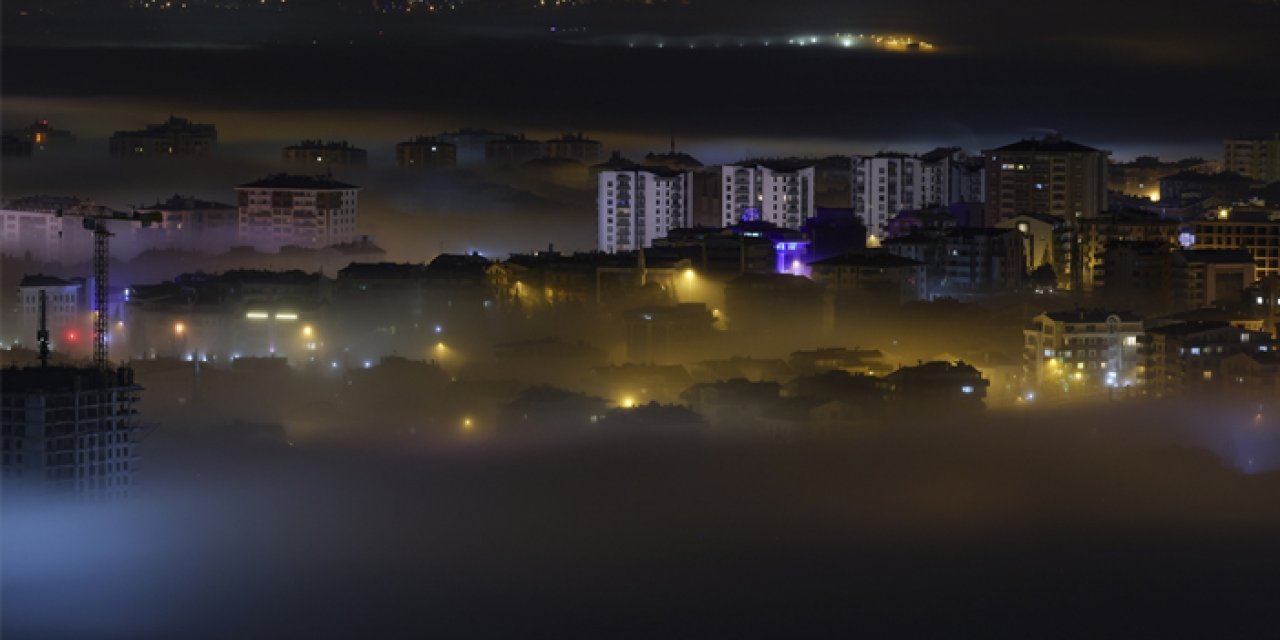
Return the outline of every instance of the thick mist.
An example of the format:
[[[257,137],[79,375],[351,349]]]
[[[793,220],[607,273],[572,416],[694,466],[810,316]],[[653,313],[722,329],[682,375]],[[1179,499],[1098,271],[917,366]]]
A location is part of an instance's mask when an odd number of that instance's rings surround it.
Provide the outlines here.
[[[5,503],[3,626],[6,637],[83,638],[538,636],[600,637],[707,636],[830,637],[856,634],[1075,637],[1163,633],[1234,636],[1265,632],[1280,516],[1274,505],[1280,481],[1276,473],[1248,474],[1173,435],[1185,429],[1217,430],[1212,407],[1192,413],[1148,407],[1114,411],[1000,415],[978,422],[933,415],[924,421],[864,438],[765,437],[696,430],[659,436],[608,431],[445,445],[401,437],[307,444],[251,433],[189,431],[168,425],[142,441],[146,465],[135,497],[111,504]]]

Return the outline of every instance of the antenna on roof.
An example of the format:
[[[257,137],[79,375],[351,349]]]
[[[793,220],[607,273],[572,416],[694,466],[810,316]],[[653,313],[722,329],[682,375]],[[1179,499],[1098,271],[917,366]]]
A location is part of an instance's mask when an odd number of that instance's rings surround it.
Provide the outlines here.
[[[675,136],[671,134],[670,141],[670,155],[674,156],[676,152]]]
[[[47,298],[45,289],[40,289],[38,293],[39,307],[39,324],[37,334],[37,340],[39,344],[39,357],[41,364],[41,368],[47,368],[50,353],[49,342],[49,333],[47,329]]]

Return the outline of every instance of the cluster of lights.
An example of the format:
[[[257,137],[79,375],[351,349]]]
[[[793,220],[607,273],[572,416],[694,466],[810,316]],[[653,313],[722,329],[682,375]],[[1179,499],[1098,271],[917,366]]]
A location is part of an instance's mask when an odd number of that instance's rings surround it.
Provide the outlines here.
[[[736,39],[729,41],[706,38],[685,39],[680,43],[689,49],[735,47],[740,48],[761,46],[766,47],[776,45],[806,48],[823,47],[846,49],[861,48],[868,48],[892,52],[933,52],[936,46],[928,41],[919,40],[912,36],[898,35],[836,33],[829,36],[810,35],[754,39]],[[650,46],[663,49],[669,44],[666,40],[643,42],[628,40],[627,47]]]
[[[246,319],[257,321],[267,320],[273,317],[271,313],[264,311],[250,311],[245,314]],[[298,314],[293,312],[278,312],[273,315],[276,321],[294,321],[298,320]]]

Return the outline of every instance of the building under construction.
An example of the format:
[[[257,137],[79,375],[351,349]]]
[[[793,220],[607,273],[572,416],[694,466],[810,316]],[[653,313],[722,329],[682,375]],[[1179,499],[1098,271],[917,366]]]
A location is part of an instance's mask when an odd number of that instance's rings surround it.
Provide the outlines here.
[[[117,498],[127,496],[133,483],[139,427],[137,405],[141,389],[129,367],[112,368],[108,359],[105,288],[107,280],[109,232],[102,220],[86,218],[84,227],[94,234],[94,275],[101,288],[94,297],[94,345],[92,366],[51,366],[47,291],[38,291],[39,327],[36,335],[39,346],[39,366],[11,367],[0,370],[0,432],[3,448],[1,463],[4,493],[61,493],[88,498]]]
[[[131,368],[103,370],[96,367],[38,366],[25,368],[10,367],[0,371],[0,429],[3,437],[3,487],[6,493],[17,491],[50,491],[94,498],[126,497],[133,482],[136,460],[136,442],[139,429],[137,406],[141,387],[135,384]]]

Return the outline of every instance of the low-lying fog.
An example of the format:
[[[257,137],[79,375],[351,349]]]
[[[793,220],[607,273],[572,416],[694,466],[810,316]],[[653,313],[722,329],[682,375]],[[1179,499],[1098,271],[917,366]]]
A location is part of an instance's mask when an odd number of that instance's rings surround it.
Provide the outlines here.
[[[30,504],[11,498],[5,506],[3,550],[3,628],[6,638],[547,637],[846,637],[862,634],[905,636],[1133,637],[1154,633],[1238,638],[1268,632],[1280,526],[1280,474],[1239,472],[1230,453],[1275,451],[1277,425],[1269,416],[1253,434],[1218,423],[1225,410],[1181,407],[996,414],[967,424],[944,416],[859,438],[742,437],[724,433],[581,434],[428,444],[406,437],[293,443],[249,430],[158,429],[143,441],[143,472],[134,498],[109,504]]]

